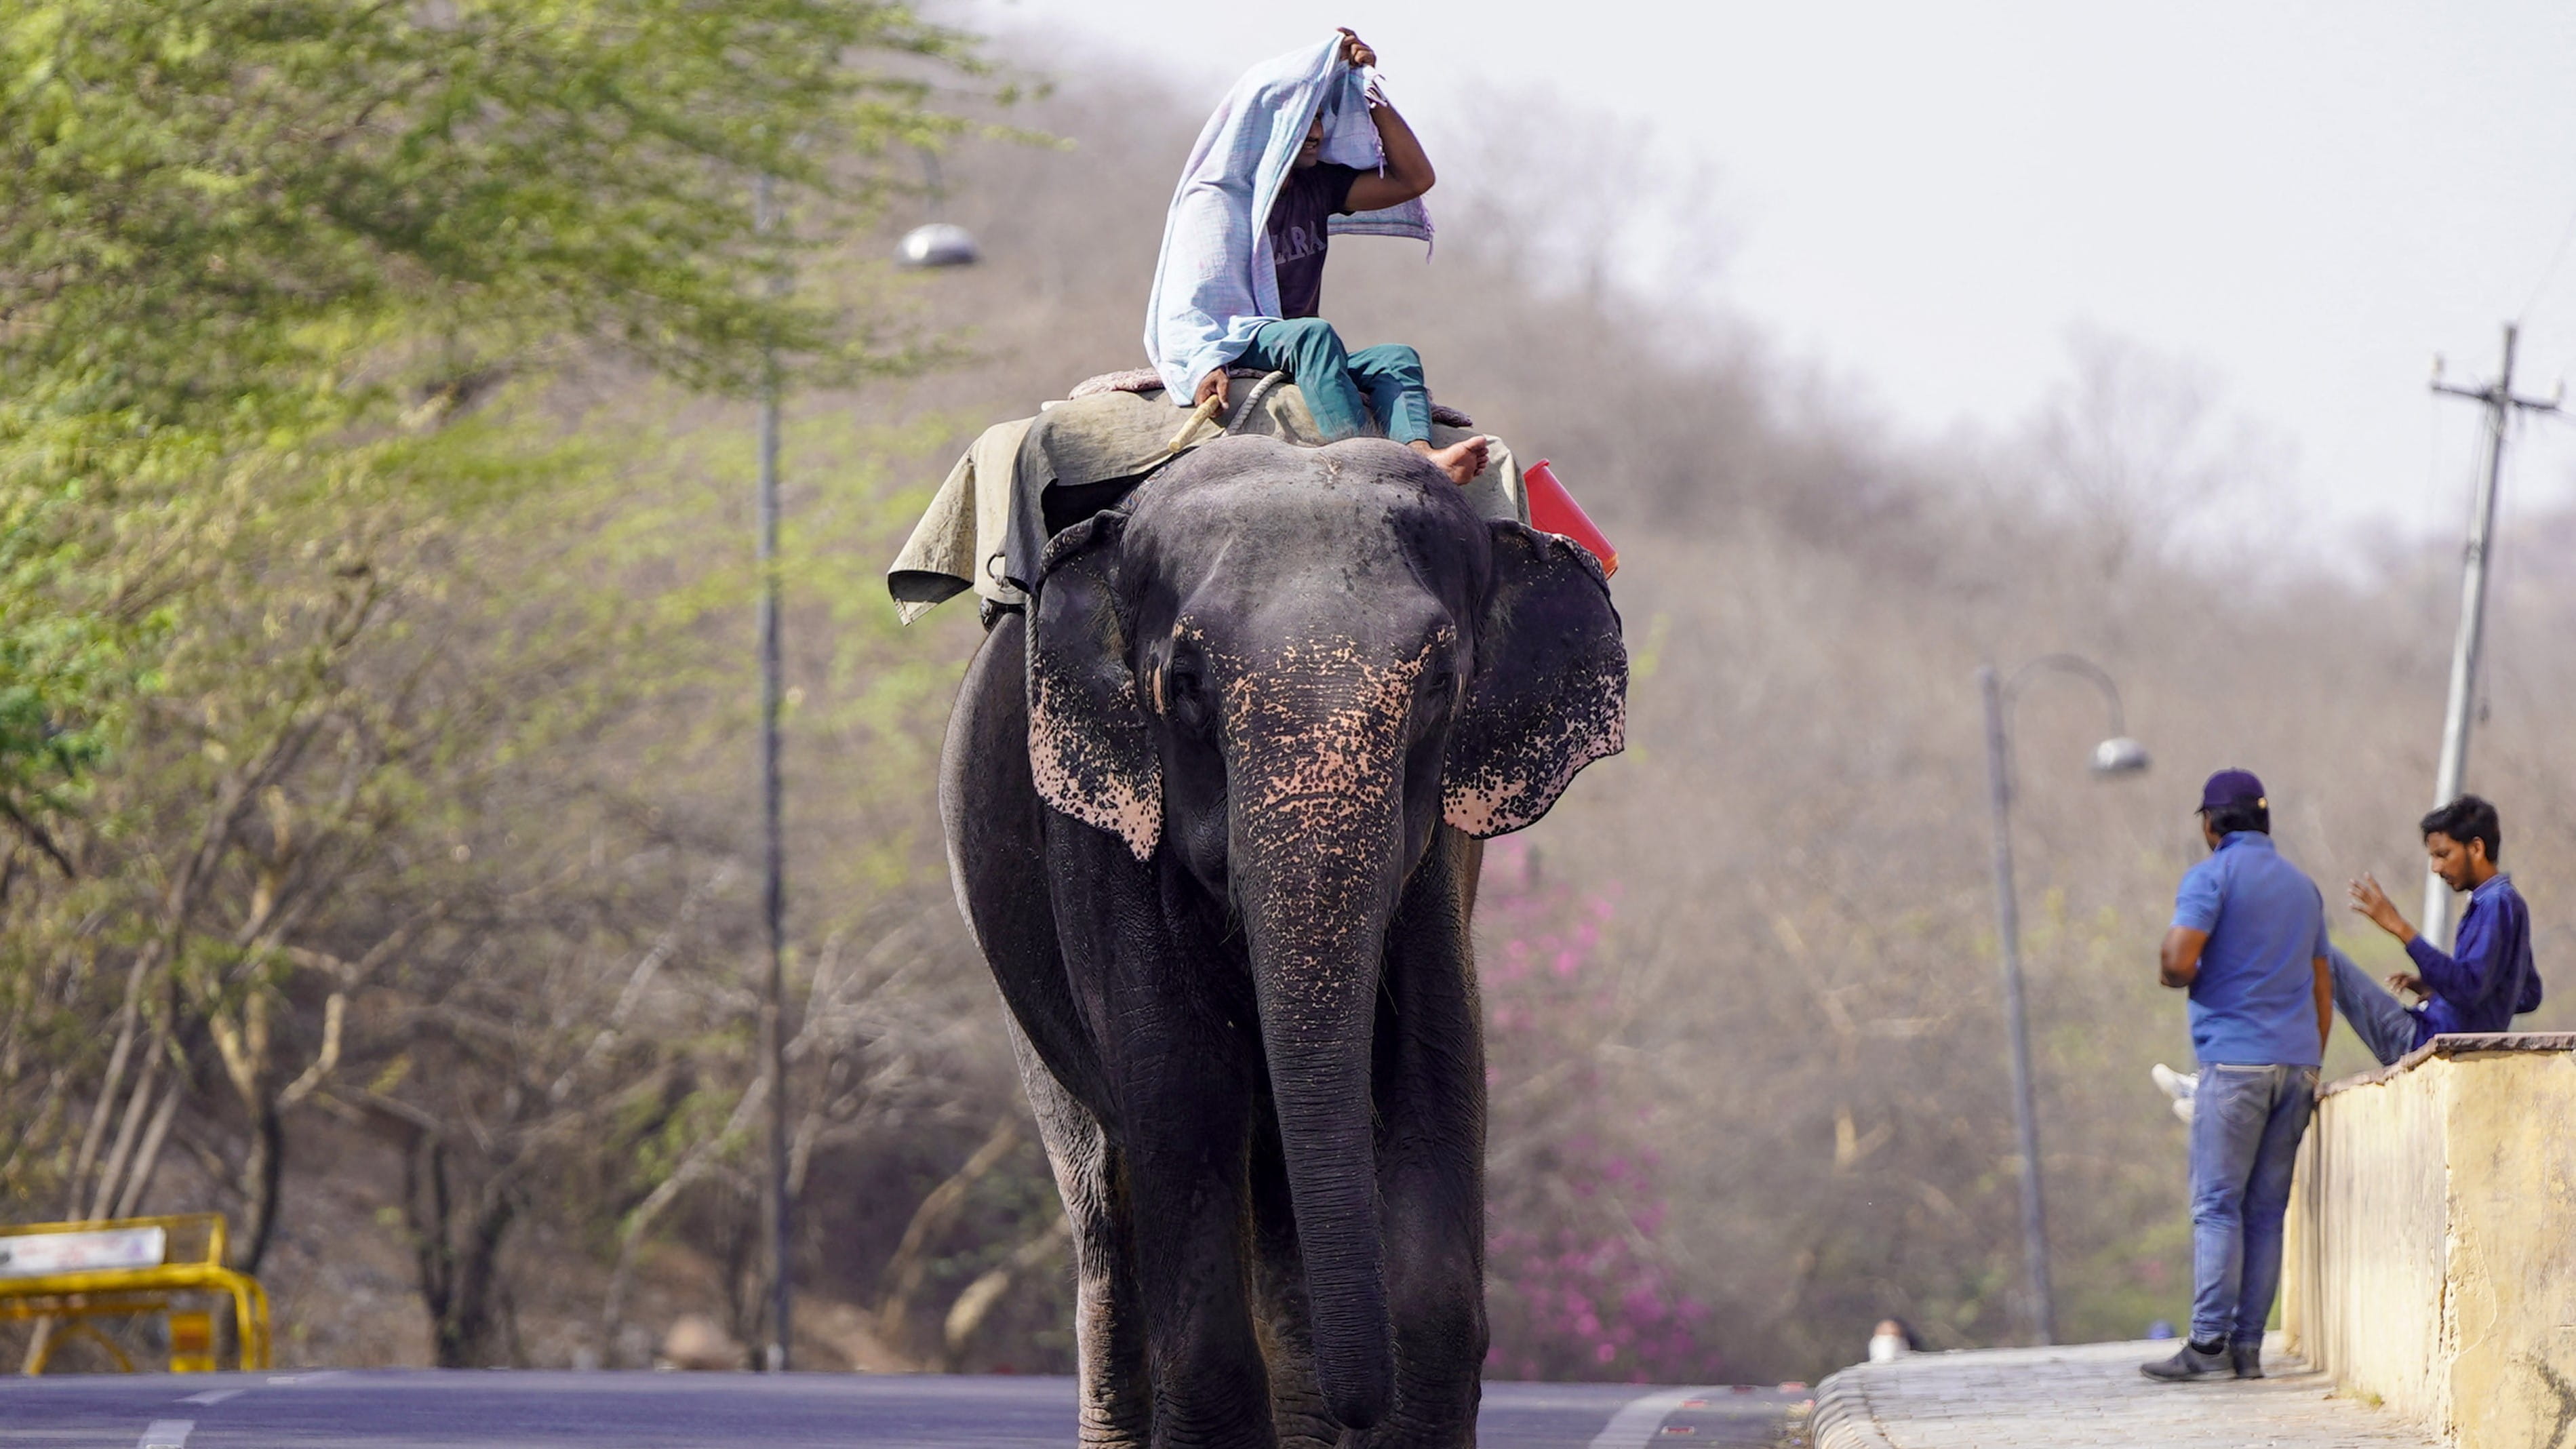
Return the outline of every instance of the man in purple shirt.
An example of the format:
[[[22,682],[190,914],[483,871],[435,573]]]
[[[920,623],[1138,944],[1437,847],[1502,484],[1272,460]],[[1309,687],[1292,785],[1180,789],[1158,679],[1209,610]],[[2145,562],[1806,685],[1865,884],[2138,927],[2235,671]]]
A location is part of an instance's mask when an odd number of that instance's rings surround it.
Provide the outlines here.
[[[2426,815],[2419,824],[2434,874],[2469,899],[2456,933],[2454,952],[2446,954],[2415,931],[2368,873],[2349,884],[2352,908],[2401,941],[2417,970],[2390,977],[2389,988],[2418,996],[2422,1004],[2409,1008],[2337,952],[2332,959],[2336,1007],[2383,1064],[2391,1064],[2439,1034],[2509,1031],[2513,1015],[2537,1009],[2544,991],[2533,961],[2528,907],[2500,866],[2500,822],[2495,807],[2478,796],[2464,795]]]

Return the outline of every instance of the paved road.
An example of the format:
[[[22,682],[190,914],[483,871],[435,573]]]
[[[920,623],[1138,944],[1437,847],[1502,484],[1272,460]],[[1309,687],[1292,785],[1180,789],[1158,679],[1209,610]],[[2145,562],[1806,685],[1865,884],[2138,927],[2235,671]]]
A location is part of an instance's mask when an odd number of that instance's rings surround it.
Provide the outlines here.
[[[328,1445],[367,1449],[739,1449],[949,1449],[1062,1449],[1073,1442],[1073,1390],[1067,1378],[500,1372],[331,1371],[306,1373],[58,1377],[0,1382],[0,1446],[42,1445],[52,1449],[284,1449]],[[1798,1392],[1718,1388],[1658,1389],[1609,1385],[1493,1384],[1485,1392],[1479,1442],[1488,1449],[1632,1449],[1649,1444],[1772,1445]]]

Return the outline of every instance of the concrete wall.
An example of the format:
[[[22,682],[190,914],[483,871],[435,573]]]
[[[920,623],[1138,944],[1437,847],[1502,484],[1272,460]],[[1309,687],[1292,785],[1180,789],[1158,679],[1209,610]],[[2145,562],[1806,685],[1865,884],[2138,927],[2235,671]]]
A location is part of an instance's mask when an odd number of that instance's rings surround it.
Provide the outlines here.
[[[2576,1449],[2576,1035],[2445,1036],[2392,1069],[2330,1085],[2301,1153],[2290,1221],[2283,1324],[2295,1353],[2331,1374],[2346,1392],[2372,1397],[2464,1449]]]

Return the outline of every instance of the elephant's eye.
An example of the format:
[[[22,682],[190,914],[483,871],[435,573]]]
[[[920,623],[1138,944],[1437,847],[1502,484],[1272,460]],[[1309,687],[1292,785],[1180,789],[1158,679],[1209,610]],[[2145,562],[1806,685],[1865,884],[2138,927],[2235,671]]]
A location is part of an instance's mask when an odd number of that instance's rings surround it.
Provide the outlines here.
[[[1164,702],[1168,717],[1180,728],[1191,733],[1205,733],[1213,718],[1213,708],[1208,698],[1204,678],[1195,664],[1174,660],[1164,671]]]
[[[1458,677],[1454,668],[1444,663],[1435,665],[1424,672],[1416,697],[1414,706],[1417,719],[1426,724],[1442,719],[1456,703]]]

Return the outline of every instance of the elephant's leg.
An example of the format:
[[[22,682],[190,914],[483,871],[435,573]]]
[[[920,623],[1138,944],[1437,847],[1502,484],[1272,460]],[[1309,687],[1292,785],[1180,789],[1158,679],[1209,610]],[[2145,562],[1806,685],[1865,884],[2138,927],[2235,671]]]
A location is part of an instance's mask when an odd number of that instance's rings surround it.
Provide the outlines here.
[[[1188,1006],[1167,1003],[1136,1012],[1119,1064],[1123,1150],[1140,1294],[1144,1307],[1156,1446],[1270,1446],[1275,1442],[1265,1368],[1247,1294],[1247,1143],[1251,1093],[1234,1044],[1215,1032],[1192,1028],[1201,1016]]]
[[[1307,1293],[1275,1109],[1265,1094],[1254,1106],[1249,1180],[1253,1206],[1254,1261],[1253,1282],[1262,1345],[1268,1373],[1273,1420],[1283,1449],[1330,1449],[1339,1443],[1341,1431],[1331,1418],[1317,1385]]]
[[[1069,1221],[1077,1280],[1076,1337],[1080,1444],[1086,1449],[1140,1449],[1149,1442],[1152,1420],[1143,1317],[1134,1268],[1132,1221],[1123,1201],[1118,1153],[1095,1116],[1059,1084],[1041,1062],[1014,1020],[1009,1023],[1015,1054]]]
[[[1078,1279],[1077,1345],[1083,1445],[1142,1446],[1150,1433],[1150,1400],[1128,1222],[1119,1195],[1120,1164],[1096,1106],[1106,1100],[1099,1055],[1072,990],[1053,911],[1053,887],[1044,850],[1043,808],[1032,783],[1027,745],[1024,617],[1012,613],[998,622],[966,671],[950,721],[941,763],[940,802],[954,885],[971,934],[1001,990],[1021,1075],[1069,1217]]]
[[[1379,1164],[1389,1303],[1397,1346],[1397,1413],[1370,1441],[1382,1445],[1472,1446],[1488,1332],[1483,1289],[1485,1090],[1480,1013],[1466,928],[1482,844],[1444,826],[1409,884],[1388,936],[1386,982],[1378,1019],[1374,1082],[1381,1122]]]

